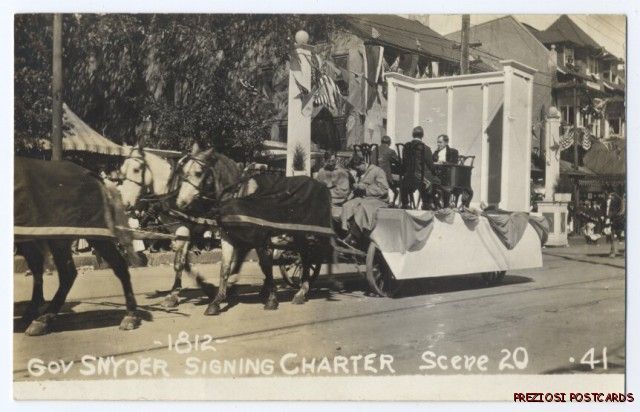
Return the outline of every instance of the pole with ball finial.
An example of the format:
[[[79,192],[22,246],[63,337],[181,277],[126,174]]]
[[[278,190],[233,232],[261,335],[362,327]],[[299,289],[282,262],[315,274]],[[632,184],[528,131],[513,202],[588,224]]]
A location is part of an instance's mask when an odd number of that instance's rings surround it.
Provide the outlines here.
[[[290,66],[288,96],[287,148],[286,171],[287,176],[302,175],[310,176],[311,168],[311,115],[303,112],[303,103],[305,92],[311,93],[311,59],[313,47],[308,44],[309,36],[306,31],[300,30],[295,35],[295,48],[291,55]]]

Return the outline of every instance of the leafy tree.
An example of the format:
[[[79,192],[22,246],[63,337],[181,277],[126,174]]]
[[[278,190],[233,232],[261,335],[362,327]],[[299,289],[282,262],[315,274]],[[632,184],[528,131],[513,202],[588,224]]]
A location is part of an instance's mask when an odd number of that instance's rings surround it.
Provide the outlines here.
[[[286,69],[294,34],[300,27],[310,32],[312,41],[322,40],[335,26],[335,19],[325,16],[301,15],[203,15],[85,14],[64,16],[64,38],[65,100],[89,125],[118,143],[134,143],[143,133],[143,119],[150,119],[151,131],[145,144],[161,148],[186,149],[196,139],[202,146],[213,146],[239,159],[248,160],[268,135],[272,120],[286,105]],[[29,139],[50,136],[51,15],[18,15],[15,22],[16,40],[16,145],[28,146]]]

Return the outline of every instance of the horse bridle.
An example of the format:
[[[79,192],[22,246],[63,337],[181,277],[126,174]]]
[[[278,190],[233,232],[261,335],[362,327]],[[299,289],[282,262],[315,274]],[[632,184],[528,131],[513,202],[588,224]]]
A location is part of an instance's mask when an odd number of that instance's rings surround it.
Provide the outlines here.
[[[176,170],[180,175],[180,182],[189,184],[196,190],[198,198],[209,201],[218,201],[215,190],[211,192],[207,193],[204,186],[210,179],[213,175],[213,165],[209,165],[206,161],[190,155],[188,155],[179,160]],[[202,167],[203,173],[200,183],[196,185],[184,176],[184,174],[180,172],[189,160],[193,161]]]
[[[141,147],[138,151],[142,154],[139,156],[132,156],[133,152],[133,148],[130,154],[125,161],[130,159],[138,162],[142,165],[141,179],[139,182],[131,179],[127,177],[126,172],[122,180],[123,182],[128,181],[133,183],[141,187],[141,194],[153,194],[153,190],[152,185],[146,186],[145,183],[145,177],[147,166],[146,157],[145,159],[144,151]]]

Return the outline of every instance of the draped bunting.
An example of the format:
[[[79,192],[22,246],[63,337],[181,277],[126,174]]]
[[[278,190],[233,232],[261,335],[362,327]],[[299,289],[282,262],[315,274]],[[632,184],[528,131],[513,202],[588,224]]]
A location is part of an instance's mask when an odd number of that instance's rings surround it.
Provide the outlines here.
[[[455,209],[442,209],[435,211],[414,211],[410,213],[401,209],[392,209],[382,208],[377,210],[377,216],[374,230],[370,237],[384,252],[403,253],[417,251],[424,247],[433,229],[434,219],[448,225],[454,225],[458,214],[472,235],[481,219],[486,219],[498,240],[509,250],[514,249],[522,238],[528,225],[532,226],[540,239],[540,245],[546,243],[549,230],[549,225],[546,218],[522,212],[490,211],[475,213],[469,210],[459,211]]]
[[[309,62],[312,68],[312,88],[308,90],[294,77],[296,83],[301,93],[296,97],[302,100],[302,113],[306,116],[310,116],[313,112],[313,106],[324,106],[334,113],[339,110],[342,105],[348,103],[357,114],[365,115],[379,99],[377,86],[384,72],[383,47],[367,45],[355,50],[350,50],[348,67],[355,70],[339,67],[332,60],[322,57],[319,53],[313,52]],[[343,81],[349,85],[349,96],[343,96],[335,82],[339,80]],[[294,57],[290,63],[292,70],[299,69],[299,58]],[[361,71],[357,70],[360,66]]]
[[[583,127],[572,127],[567,129],[561,137],[560,142],[560,150],[563,151],[569,148],[575,144],[581,145],[584,150],[589,150],[592,144],[591,137],[589,130]]]

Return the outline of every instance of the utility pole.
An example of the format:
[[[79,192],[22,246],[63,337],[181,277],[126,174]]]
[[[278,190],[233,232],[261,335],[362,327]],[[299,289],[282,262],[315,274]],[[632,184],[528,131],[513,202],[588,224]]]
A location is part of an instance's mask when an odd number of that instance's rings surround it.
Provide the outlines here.
[[[461,53],[460,70],[460,74],[469,74],[469,40],[470,18],[470,14],[463,14],[462,17],[461,40]]]
[[[62,160],[62,89],[63,85],[62,70],[62,14],[56,13],[53,17],[53,57],[52,90],[53,94],[52,98],[53,102],[52,113],[53,118],[52,123],[52,160]]]

